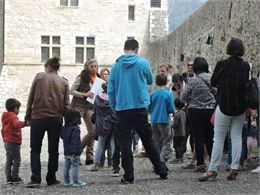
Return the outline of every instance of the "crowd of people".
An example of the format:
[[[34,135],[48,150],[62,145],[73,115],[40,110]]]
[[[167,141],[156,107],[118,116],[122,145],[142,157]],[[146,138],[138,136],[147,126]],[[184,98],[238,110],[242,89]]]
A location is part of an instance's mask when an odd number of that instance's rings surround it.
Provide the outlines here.
[[[218,61],[213,72],[210,73],[207,60],[202,57],[187,60],[187,71],[182,74],[178,73],[171,73],[172,66],[168,64],[163,64],[159,66],[158,72],[155,76],[155,84],[150,94],[148,86],[153,84],[154,76],[149,62],[138,55],[139,45],[135,39],[125,41],[124,55],[120,56],[112,66],[110,71],[104,67],[98,75],[97,69],[98,65],[97,60],[93,59],[88,60],[70,88],[67,80],[59,75],[60,61],[58,57],[51,58],[44,64],[45,72],[37,74],[33,80],[28,99],[25,120],[21,122],[17,117],[21,103],[12,97],[6,101],[6,111],[2,115],[2,135],[6,152],[6,163],[5,167],[6,179],[8,184],[23,182],[19,175],[19,169],[21,161],[20,148],[22,141],[21,127],[30,126],[30,156],[31,178],[26,187],[39,187],[41,183],[41,148],[44,135],[47,130],[48,138],[48,169],[46,180],[48,185],[60,184],[55,175],[58,170],[59,152],[59,139],[63,139],[64,153],[64,186],[82,187],[87,184],[79,178],[79,165],[90,165],[88,171],[99,171],[103,166],[107,155],[108,165],[112,167],[112,176],[120,176],[120,163],[124,171],[121,183],[126,184],[131,184],[135,181],[133,159],[133,135],[137,134],[141,141],[146,154],[153,166],[153,172],[162,179],[168,179],[168,169],[167,164],[183,163],[187,149],[187,141],[189,140],[192,156],[191,162],[181,168],[203,173],[197,180],[201,182],[211,180],[217,177],[225,143],[228,142],[229,159],[227,163],[227,180],[235,180],[244,161],[249,158],[253,139],[256,138],[259,147],[259,120],[258,115],[260,106],[250,106],[247,101],[248,83],[250,79],[250,65],[241,58],[245,54],[243,42],[239,39],[232,37],[226,48],[226,53],[231,57]],[[95,95],[91,89],[98,77],[104,81],[101,92]],[[87,133],[81,140],[81,129],[80,131],[81,117],[85,122]],[[84,164],[80,159],[82,152],[86,148]],[[260,173],[260,166],[251,172]],[[94,104],[87,100],[95,97]],[[96,139],[97,145],[94,153],[94,143]]]

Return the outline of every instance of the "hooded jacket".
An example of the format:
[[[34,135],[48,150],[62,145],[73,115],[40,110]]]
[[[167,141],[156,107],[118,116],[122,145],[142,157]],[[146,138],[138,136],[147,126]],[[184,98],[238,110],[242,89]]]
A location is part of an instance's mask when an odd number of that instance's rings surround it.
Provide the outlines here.
[[[150,100],[149,99],[149,95],[147,85],[151,85],[153,82],[153,75],[151,70],[150,65],[146,59],[140,57],[136,54],[127,54],[121,56],[117,59],[115,64],[112,65],[112,67],[109,78],[108,87],[109,103],[113,110],[119,111],[133,109],[142,108],[146,108],[149,104]]]
[[[2,123],[2,135],[4,142],[9,142],[19,144],[23,143],[22,142],[22,137],[21,128],[25,127],[25,123],[19,120],[17,116],[14,112],[4,112],[2,115],[1,119]]]
[[[64,156],[71,155],[79,156],[82,152],[81,142],[80,137],[80,130],[79,126],[75,125],[70,125],[68,126],[64,126],[61,132],[61,138],[63,139],[64,151]]]

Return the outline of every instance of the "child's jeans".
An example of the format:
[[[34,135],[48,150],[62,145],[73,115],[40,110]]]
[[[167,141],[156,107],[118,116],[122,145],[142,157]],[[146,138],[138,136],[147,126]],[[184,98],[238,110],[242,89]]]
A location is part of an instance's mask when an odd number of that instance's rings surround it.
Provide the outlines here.
[[[68,184],[72,182],[70,181],[70,177],[69,173],[71,167],[72,169],[72,176],[73,184],[76,184],[80,182],[78,181],[80,181],[78,172],[79,168],[80,156],[69,155],[65,155],[67,156],[63,156],[65,157],[64,170],[64,183]]]
[[[95,156],[94,163],[95,164],[100,166],[100,162],[102,154],[103,153],[106,140],[107,138],[108,140],[108,136],[104,135],[99,135],[98,138],[98,143],[97,148],[95,152]],[[114,137],[115,136],[111,135],[110,144],[112,152],[112,156],[113,156],[115,147],[114,146]]]
[[[160,150],[160,159],[163,163],[167,162],[171,155],[173,150],[171,145],[172,141],[172,133],[170,128],[168,124],[152,124],[152,129],[153,137],[152,137],[156,147],[159,152]]]
[[[6,152],[6,159],[5,172],[7,181],[17,180],[19,176],[19,169],[21,161],[20,150],[20,144],[17,144],[9,142],[5,142],[4,145]]]

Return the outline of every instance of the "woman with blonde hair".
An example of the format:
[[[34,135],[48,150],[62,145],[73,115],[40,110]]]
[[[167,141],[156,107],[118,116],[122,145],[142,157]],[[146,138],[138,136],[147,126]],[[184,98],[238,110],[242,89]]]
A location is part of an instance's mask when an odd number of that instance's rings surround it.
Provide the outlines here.
[[[87,101],[86,102],[86,98],[93,98],[94,94],[91,92],[91,88],[97,76],[97,70],[98,64],[96,59],[90,59],[84,64],[84,68],[81,72],[76,78],[70,90],[70,94],[73,95],[72,101],[71,103],[71,107],[76,109],[81,113],[81,117],[82,117],[86,125],[87,131],[88,132],[83,138],[81,142],[82,142],[82,146],[83,150],[86,146],[86,157],[85,164],[88,165],[93,164],[93,158],[94,136],[94,126],[91,122],[91,116],[93,113],[93,105]]]

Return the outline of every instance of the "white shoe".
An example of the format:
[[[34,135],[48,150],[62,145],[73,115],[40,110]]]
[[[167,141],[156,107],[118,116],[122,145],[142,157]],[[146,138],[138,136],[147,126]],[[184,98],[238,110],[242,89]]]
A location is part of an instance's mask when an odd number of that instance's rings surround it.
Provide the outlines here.
[[[257,167],[257,168],[251,171],[251,173],[260,173],[260,166]]]

